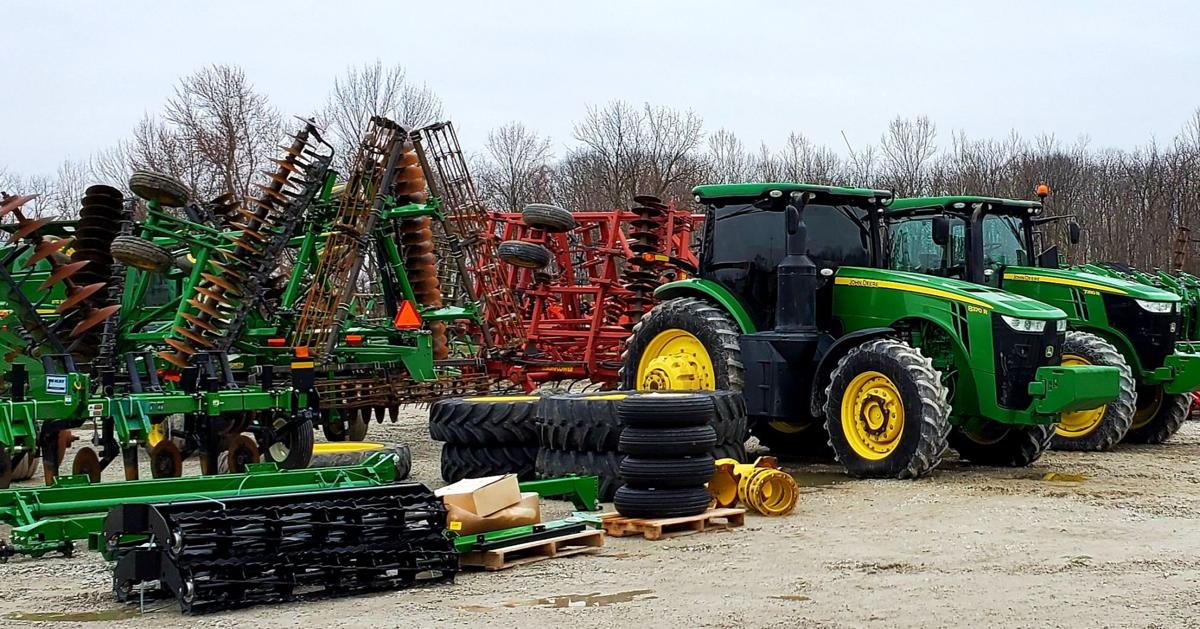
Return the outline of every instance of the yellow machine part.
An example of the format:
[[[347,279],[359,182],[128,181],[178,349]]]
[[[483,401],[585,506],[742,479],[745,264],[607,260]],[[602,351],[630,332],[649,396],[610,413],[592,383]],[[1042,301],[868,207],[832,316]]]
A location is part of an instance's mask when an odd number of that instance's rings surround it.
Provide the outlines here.
[[[744,505],[763,515],[770,516],[783,516],[794,510],[799,498],[799,487],[791,476],[779,469],[775,457],[760,457],[752,463],[740,463],[733,459],[720,459],[716,461],[716,472],[708,487],[718,507],[732,507],[740,500]]]

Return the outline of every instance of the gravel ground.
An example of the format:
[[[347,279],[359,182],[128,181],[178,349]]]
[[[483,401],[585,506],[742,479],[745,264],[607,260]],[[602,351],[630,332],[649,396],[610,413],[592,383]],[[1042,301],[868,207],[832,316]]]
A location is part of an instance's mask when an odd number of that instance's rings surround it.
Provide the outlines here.
[[[823,465],[788,465],[805,489],[797,511],[785,518],[748,517],[745,528],[651,542],[633,538],[609,539],[601,554],[544,562],[497,573],[463,573],[453,585],[336,600],[258,608],[192,618],[181,616],[174,605],[157,602],[146,618],[112,601],[108,568],[97,554],[80,551],[72,558],[15,559],[0,566],[0,626],[223,627],[258,625],[277,627],[349,626],[434,627],[486,625],[491,628],[587,625],[742,627],[1200,627],[1200,561],[1194,550],[1200,543],[1200,473],[1194,463],[1200,451],[1200,423],[1189,422],[1171,443],[1161,446],[1127,446],[1107,454],[1050,453],[1028,469],[975,468],[948,461],[931,477],[917,481],[851,481]],[[370,438],[413,447],[415,479],[438,486],[438,446],[428,440],[422,410],[412,410],[399,424],[372,425]],[[546,504],[549,517],[569,510],[559,503]]]

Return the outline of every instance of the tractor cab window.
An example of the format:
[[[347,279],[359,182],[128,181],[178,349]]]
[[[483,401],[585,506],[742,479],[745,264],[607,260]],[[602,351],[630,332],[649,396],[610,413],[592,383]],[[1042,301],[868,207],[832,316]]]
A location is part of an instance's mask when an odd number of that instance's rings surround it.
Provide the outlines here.
[[[937,244],[933,237],[933,216],[918,216],[905,218],[892,222],[889,227],[888,254],[888,267],[892,269],[948,277],[964,278],[966,273],[965,256],[966,245],[964,220],[950,216],[950,240],[945,246]]]
[[[996,271],[1003,267],[1012,265],[1023,266],[1029,264],[1029,255],[1024,245],[1020,222],[1016,217],[988,214],[982,219],[982,228],[984,260],[984,268]]]

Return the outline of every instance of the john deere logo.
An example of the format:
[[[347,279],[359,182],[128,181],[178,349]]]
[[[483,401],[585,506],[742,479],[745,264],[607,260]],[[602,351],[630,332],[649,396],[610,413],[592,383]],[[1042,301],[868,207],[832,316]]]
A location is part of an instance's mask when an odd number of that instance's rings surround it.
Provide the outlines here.
[[[1045,350],[1045,355],[1048,359],[1054,355],[1054,347],[1052,346],[1047,346]]]

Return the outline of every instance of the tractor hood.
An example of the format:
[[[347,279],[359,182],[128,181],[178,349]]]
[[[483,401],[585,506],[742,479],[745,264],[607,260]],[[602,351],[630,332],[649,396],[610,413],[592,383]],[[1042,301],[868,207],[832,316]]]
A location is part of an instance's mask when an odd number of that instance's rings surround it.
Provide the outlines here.
[[[1180,297],[1163,289],[1121,278],[1097,274],[1074,269],[1053,269],[1034,267],[1007,266],[1003,270],[1003,280],[1050,283],[1103,293],[1127,296],[1132,298],[1151,301],[1174,302],[1180,301]]]
[[[834,282],[839,285],[859,286],[887,290],[896,290],[938,297],[1006,316],[1032,319],[1053,320],[1066,319],[1066,313],[1056,307],[1019,295],[955,279],[908,272],[857,267],[840,267]]]

